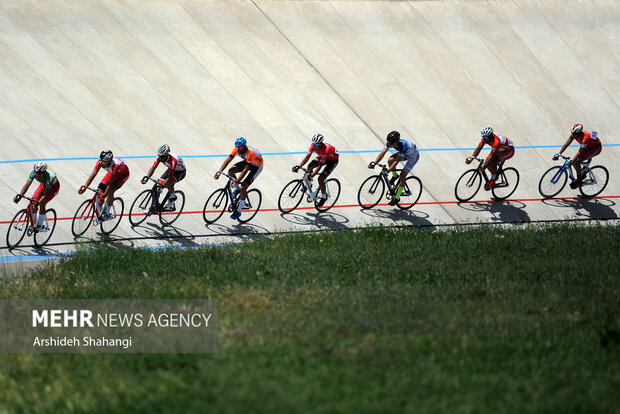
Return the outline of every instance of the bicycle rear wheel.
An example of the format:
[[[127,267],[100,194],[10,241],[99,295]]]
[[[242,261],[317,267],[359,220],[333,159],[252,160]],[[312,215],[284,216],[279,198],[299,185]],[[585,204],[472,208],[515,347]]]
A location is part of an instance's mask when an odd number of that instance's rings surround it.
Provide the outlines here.
[[[400,209],[405,210],[412,208],[418,201],[421,196],[422,190],[422,185],[421,181],[418,177],[414,176],[409,176],[406,180],[405,184],[405,188],[402,193],[400,199],[397,204]]]
[[[133,202],[130,208],[129,215],[129,221],[132,226],[138,226],[148,218],[152,213],[151,209],[152,205],[152,190],[147,189],[140,193]]]
[[[320,212],[325,212],[332,208],[338,200],[341,190],[341,185],[338,179],[333,178],[325,181],[326,191],[327,195],[327,199],[325,203],[321,206],[317,205],[321,201],[321,197],[319,195],[315,200],[315,208]]]
[[[226,209],[228,204],[228,195],[226,191],[222,188],[216,190],[210,195],[205,203],[203,210],[203,219],[207,224],[211,224],[217,221],[222,215]]]
[[[25,236],[27,232],[29,224],[28,214],[26,209],[22,209],[17,212],[10,224],[7,233],[6,239],[7,245],[9,249],[13,249],[17,247],[21,242]]]
[[[175,210],[170,212],[162,210],[159,215],[160,222],[163,226],[167,226],[172,224],[179,218],[182,213],[184,207],[185,201],[185,194],[181,191],[175,191],[176,198],[175,203]],[[166,196],[162,203],[162,209],[166,202],[167,202],[168,196]]]
[[[496,184],[492,189],[492,194],[496,200],[504,200],[511,196],[515,192],[519,182],[519,174],[517,170],[513,167],[509,167],[502,170],[501,174],[497,177]]]
[[[482,180],[481,172],[477,169],[471,169],[464,172],[458,180],[455,186],[455,195],[458,201],[462,202],[466,202],[472,199],[476,195],[480,188]]]
[[[286,185],[281,192],[278,201],[278,208],[284,215],[293,211],[298,207],[302,200],[305,193],[305,189],[303,183],[301,179],[293,180]]]
[[[90,200],[85,200],[77,209],[72,221],[71,230],[74,237],[79,237],[83,235],[87,230],[91,224],[95,213],[94,214],[95,208],[92,199]]]
[[[246,223],[253,219],[258,212],[260,208],[262,201],[262,196],[261,192],[257,189],[252,189],[246,192],[246,199],[244,205],[242,209],[242,216],[237,220],[241,223]]]
[[[120,197],[114,198],[112,206],[110,208],[108,213],[111,218],[107,220],[101,222],[100,226],[102,234],[107,235],[111,234],[118,226],[120,223],[124,209],[124,202]]]
[[[559,166],[554,166],[547,170],[540,179],[538,188],[540,193],[543,198],[550,198],[554,197],[562,191],[567,182],[568,174],[566,170]]]
[[[40,247],[46,244],[50,239],[55,229],[57,216],[54,209],[48,209],[45,214],[46,216],[44,221],[43,226],[38,232],[34,234],[34,242],[35,246]]]
[[[375,206],[379,203],[385,192],[385,184],[380,175],[374,175],[367,178],[361,185],[358,192],[358,203],[362,209],[369,209]]]
[[[583,180],[582,184],[579,189],[583,196],[588,198],[596,196],[602,192],[605,188],[608,182],[609,176],[608,170],[603,166],[595,166],[590,168]]]

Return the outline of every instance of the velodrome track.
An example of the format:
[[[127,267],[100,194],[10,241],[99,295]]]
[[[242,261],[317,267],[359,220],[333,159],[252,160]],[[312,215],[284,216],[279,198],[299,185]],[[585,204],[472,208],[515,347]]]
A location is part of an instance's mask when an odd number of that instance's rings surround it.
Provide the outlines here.
[[[70,219],[84,197],[77,194],[102,149],[110,149],[128,163],[132,176],[119,193],[127,207],[144,187],[138,182],[152,163],[157,146],[167,143],[187,161],[188,175],[178,186],[187,195],[186,212],[172,228],[161,228],[154,217],[135,229],[125,219],[108,241],[132,245],[192,245],[237,240],[247,234],[359,227],[371,223],[427,226],[440,224],[619,218],[620,183],[618,166],[620,119],[620,5],[615,1],[320,1],[101,1],[97,0],[55,1],[0,0],[0,193],[5,202],[0,205],[1,255],[3,262],[75,250]],[[384,205],[364,212],[356,204],[357,187],[372,172],[365,167],[382,145],[384,136],[394,128],[413,140],[423,152],[414,173],[422,179],[425,188],[419,204],[406,213]],[[206,227],[200,214],[207,195],[224,183],[211,178],[232,147],[234,138],[241,135],[265,154],[265,170],[255,184],[263,192],[263,209],[251,223],[240,226],[225,216],[215,225]],[[605,147],[594,163],[607,166],[611,180],[599,199],[579,200],[576,191],[565,189],[557,200],[540,200],[537,183],[576,121],[598,131]],[[490,203],[488,193],[479,192],[476,203],[457,204],[453,195],[456,179],[468,168],[463,161],[479,141],[479,128],[488,123],[515,143],[518,152],[509,163],[520,171],[521,181],[510,202]],[[307,208],[283,217],[277,210],[277,197],[285,184],[297,176],[289,168],[301,159],[315,132],[320,132],[343,154],[334,175],[344,186],[337,207],[324,215]],[[12,204],[12,197],[21,188],[35,160],[45,159],[61,179],[61,192],[51,204],[61,217],[49,246],[37,251],[26,238],[21,248],[9,252],[4,241],[9,220],[26,203]],[[102,239],[93,229],[79,242]]]

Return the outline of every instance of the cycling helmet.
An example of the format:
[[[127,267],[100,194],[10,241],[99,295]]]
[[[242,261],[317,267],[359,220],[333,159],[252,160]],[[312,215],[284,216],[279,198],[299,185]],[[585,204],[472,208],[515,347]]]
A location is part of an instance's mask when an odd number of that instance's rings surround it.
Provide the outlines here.
[[[493,130],[491,126],[489,124],[481,129],[480,133],[483,138],[487,138],[493,135]]]
[[[39,161],[34,164],[34,171],[38,173],[41,172],[45,172],[47,168],[47,163],[43,161]]]
[[[243,147],[247,145],[247,141],[244,137],[240,137],[235,140],[234,145],[236,147]]]
[[[102,162],[107,164],[108,163],[113,159],[113,154],[111,150],[105,150],[101,152],[99,158]]]
[[[158,148],[158,152],[157,152],[159,157],[163,157],[168,155],[170,151],[170,149],[169,145],[165,144]]]
[[[400,140],[400,133],[397,131],[393,131],[389,133],[386,138],[388,143],[391,144],[393,144]]]
[[[312,142],[313,144],[318,145],[322,143],[324,139],[324,137],[322,134],[318,133],[312,137]]]
[[[574,124],[572,128],[571,129],[571,134],[573,135],[577,135],[583,131],[583,125],[581,124]]]

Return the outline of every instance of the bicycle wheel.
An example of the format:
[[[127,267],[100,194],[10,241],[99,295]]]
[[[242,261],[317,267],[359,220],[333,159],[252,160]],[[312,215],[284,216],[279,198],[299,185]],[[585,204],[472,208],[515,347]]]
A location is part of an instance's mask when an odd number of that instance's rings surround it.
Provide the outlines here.
[[[281,192],[278,201],[278,207],[280,211],[284,214],[294,211],[298,207],[302,200],[305,193],[305,189],[303,183],[301,179],[293,180],[286,185]]]
[[[543,198],[550,198],[554,197],[562,191],[567,182],[568,174],[566,170],[559,166],[554,166],[547,170],[542,176],[539,182],[539,187],[538,185],[539,192]]]
[[[458,201],[462,202],[466,202],[472,199],[476,195],[480,188],[482,180],[481,172],[477,169],[471,169],[464,172],[458,180],[455,186],[455,195]]]
[[[207,224],[211,224],[217,221],[222,215],[226,209],[228,204],[228,195],[226,191],[222,188],[221,188],[214,191],[208,198],[205,204],[203,211],[203,219]]]
[[[170,212],[166,211],[161,211],[159,216],[160,222],[163,226],[167,226],[172,224],[179,218],[182,213],[184,207],[185,201],[185,194],[181,191],[174,191],[177,198],[175,201],[175,210]],[[162,207],[167,201],[168,197],[166,196],[162,203]]]
[[[137,226],[141,224],[148,217],[152,214],[151,208],[152,204],[152,190],[145,190],[139,194],[133,202],[130,209],[129,214],[129,221],[132,226]]]
[[[34,242],[35,246],[40,247],[46,244],[50,239],[55,229],[57,216],[54,209],[48,209],[46,212],[46,217],[44,221],[43,228],[34,234]]]
[[[332,208],[335,204],[340,196],[341,190],[341,185],[338,179],[333,178],[325,181],[326,190],[327,194],[327,200],[323,206],[317,206],[322,197],[318,196],[315,200],[315,207],[318,212],[325,212]]]
[[[583,180],[582,184],[579,189],[582,195],[588,198],[593,197],[601,193],[605,188],[608,182],[609,176],[608,170],[603,166],[595,166],[590,168]]]
[[[124,208],[124,202],[120,197],[114,198],[112,206],[110,208],[108,213],[111,218],[100,223],[101,232],[105,235],[109,235],[117,228],[121,221]]]
[[[492,189],[492,194],[496,200],[504,200],[511,196],[515,191],[518,185],[519,181],[519,173],[514,167],[509,167],[502,170],[501,174],[497,177],[496,184]]]
[[[400,209],[405,210],[412,208],[418,201],[421,196],[422,190],[422,185],[421,181],[418,177],[414,176],[409,176],[406,180],[405,184],[405,188],[402,193],[399,201],[397,205]]]
[[[385,184],[380,175],[374,175],[367,178],[362,184],[358,192],[358,203],[362,209],[369,209],[377,205],[385,193]]]
[[[27,232],[29,224],[29,221],[26,208],[18,211],[10,223],[6,238],[7,245],[9,249],[13,249],[17,247],[21,242],[25,236]]]
[[[83,235],[87,230],[91,224],[94,216],[94,211],[95,211],[92,199],[90,200],[86,200],[78,207],[72,221],[71,230],[74,237],[79,237]]]
[[[250,221],[258,212],[260,208],[262,201],[262,196],[261,192],[257,189],[252,189],[246,192],[246,199],[244,205],[242,209],[242,216],[237,220],[241,223],[246,223]]]

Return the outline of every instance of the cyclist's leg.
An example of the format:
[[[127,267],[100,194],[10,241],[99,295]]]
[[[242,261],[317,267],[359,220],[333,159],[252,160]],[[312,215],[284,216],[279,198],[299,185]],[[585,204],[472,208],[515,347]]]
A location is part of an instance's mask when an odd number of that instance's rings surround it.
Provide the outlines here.
[[[46,216],[47,208],[46,210],[47,203],[51,201],[58,193],[60,188],[60,184],[57,178],[52,187],[48,188],[43,187],[42,195],[37,199],[39,203],[39,215],[38,219],[37,226],[41,227],[42,226]],[[37,190],[38,193],[40,187]]]
[[[106,199],[107,211],[113,204],[114,199],[116,191],[122,187],[129,177],[129,171],[128,166],[124,165],[119,168],[117,174],[111,176],[108,183],[110,184],[109,186],[108,193]]]
[[[323,170],[319,176],[319,184],[323,197],[326,197],[326,191],[325,182],[327,178],[332,172],[338,164],[339,160],[327,160],[324,164]]]

